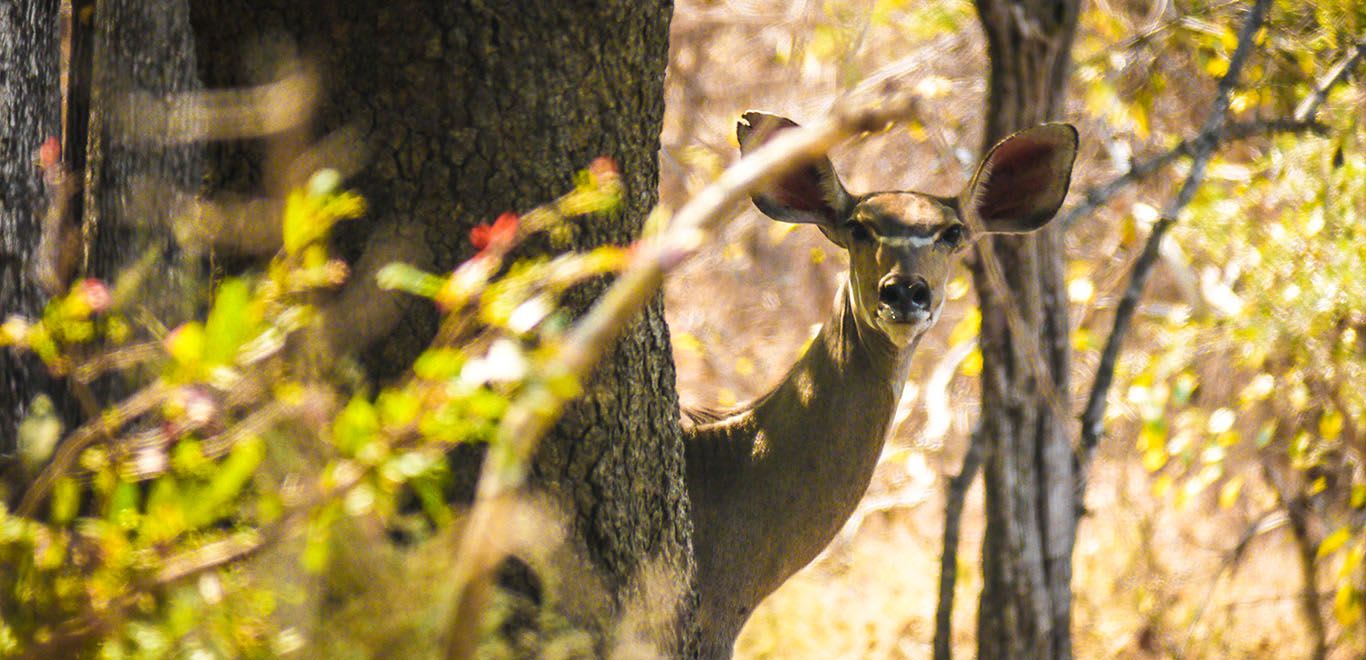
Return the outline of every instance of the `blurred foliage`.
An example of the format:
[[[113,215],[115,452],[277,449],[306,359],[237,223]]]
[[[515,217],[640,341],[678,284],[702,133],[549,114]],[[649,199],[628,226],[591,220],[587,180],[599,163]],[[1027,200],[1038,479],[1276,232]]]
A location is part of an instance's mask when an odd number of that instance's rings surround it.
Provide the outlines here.
[[[282,247],[261,273],[229,277],[214,285],[204,317],[167,331],[154,323],[135,322],[135,289],[148,268],[134,268],[113,287],[86,279],[50,302],[39,320],[10,316],[0,328],[0,347],[31,352],[78,387],[105,372],[137,384],[136,393],[104,410],[91,409],[81,427],[64,430],[49,401],[35,400],[19,441],[31,485],[17,510],[0,509],[0,656],[93,654],[102,657],[272,657],[318,642],[351,653],[378,653],[381,647],[348,649],[340,640],[365,638],[361,632],[329,631],[327,640],[310,640],[281,613],[303,599],[298,586],[278,582],[248,559],[279,546],[308,574],[323,575],[334,564],[336,529],[363,524],[394,530],[414,543],[440,537],[455,521],[443,490],[449,479],[445,454],[457,444],[489,441],[511,399],[528,383],[552,373],[568,318],[558,305],[560,294],[575,283],[621,269],[631,253],[616,246],[513,261],[512,253],[529,235],[540,234],[564,249],[571,217],[612,212],[621,193],[615,165],[604,158],[579,175],[572,193],[520,217],[510,213],[470,233],[478,254],[445,276],[394,263],[378,274],[381,285],[429,297],[444,311],[440,336],[402,378],[373,392],[347,378],[334,357],[317,355],[325,321],[317,306],[321,293],[346,281],[348,266],[328,255],[328,235],[336,223],[364,215],[364,200],[340,188],[340,175],[323,169],[284,202]],[[372,641],[392,611],[393,592],[384,593],[389,611],[366,620]],[[423,588],[440,590],[443,582],[429,570]],[[396,575],[418,576],[424,569],[404,566]],[[386,583],[385,575],[369,574],[367,586]],[[557,388],[576,393],[578,383],[562,382]],[[424,639],[434,643],[439,626]]]
[[[1360,650],[1365,642],[1360,629],[1366,575],[1359,564],[1366,551],[1366,437],[1359,432],[1366,420],[1366,400],[1360,386],[1366,379],[1366,274],[1366,119],[1361,112],[1364,89],[1360,73],[1332,89],[1318,115],[1324,134],[1279,134],[1221,147],[1210,167],[1209,176],[1167,240],[1176,245],[1164,255],[1173,276],[1148,296],[1151,312],[1121,371],[1111,416],[1137,418],[1136,450],[1144,467],[1153,474],[1153,492],[1181,509],[1206,500],[1224,509],[1239,507],[1265,512],[1292,509],[1309,520],[1296,541],[1317,549],[1306,574],[1311,586],[1322,576],[1329,579],[1336,645]],[[1150,147],[1165,148],[1193,135],[1217,78],[1226,73],[1244,3],[1176,2],[1175,17],[1136,15],[1093,8],[1085,13],[1076,52],[1086,109],[1114,139],[1103,147],[1121,171]],[[1366,4],[1325,1],[1312,3],[1277,2],[1231,100],[1230,120],[1247,122],[1289,118],[1317,81],[1366,36]],[[1120,221],[1120,248],[1135,251],[1164,202],[1159,191],[1186,172],[1179,166],[1155,185],[1152,204],[1135,200]],[[1083,268],[1074,302],[1091,298],[1090,268]],[[1085,335],[1078,347],[1094,346],[1095,339]]]
[[[1299,614],[1300,540],[1285,511],[1305,516],[1314,593],[1331,650],[1355,658],[1366,648],[1362,625],[1366,433],[1363,246],[1366,62],[1336,85],[1317,114],[1323,131],[1273,131],[1273,122],[1289,119],[1318,82],[1366,36],[1366,6],[1355,0],[1275,1],[1230,99],[1230,123],[1268,127],[1220,142],[1204,183],[1169,235],[1122,356],[1077,548],[1075,631],[1080,657],[1267,657],[1314,636]],[[683,193],[710,178],[735,148],[715,141],[747,107],[811,113],[865,80],[883,78],[923,91],[925,121],[835,152],[853,190],[912,188],[949,194],[961,183],[985,108],[981,34],[970,0],[783,3],[767,0],[716,2],[680,2],[670,98],[683,100],[665,125],[684,171],[663,181]],[[1102,0],[1081,4],[1066,119],[1078,123],[1083,143],[1069,204],[1199,134],[1251,3],[1247,0]],[[670,305],[681,379],[702,379],[703,404],[729,404],[772,383],[805,337],[807,302],[830,293],[804,279],[809,242],[760,222],[733,233],[722,255],[674,292]],[[864,566],[826,558],[758,608],[739,648],[761,658],[787,648],[829,657],[881,654],[892,644],[858,630],[830,631],[798,621],[817,598],[844,606],[823,615],[889,625],[910,658],[926,655],[933,622],[923,574],[938,555],[942,521],[921,512],[897,518],[861,542],[889,550],[866,561],[875,577],[854,584]],[[1085,395],[1130,269],[1161,212],[1189,172],[1189,158],[1179,157],[1125,187],[1069,230],[1066,277],[1073,324],[1077,395]],[[912,420],[893,442],[929,453],[947,476],[955,472],[974,412],[963,413],[943,451],[923,443],[933,403],[971,412],[981,360],[974,350],[978,319],[968,304],[952,300],[912,366]],[[759,279],[783,294],[771,313],[738,295],[733,303],[689,293],[711,285],[718,292]],[[837,594],[919,589],[915,606],[900,612],[839,602]],[[973,653],[972,612],[955,615],[955,651]],[[943,398],[928,390],[943,365],[958,375]],[[874,480],[873,494],[898,489],[885,466]],[[971,511],[965,519],[965,543],[981,530]],[[976,599],[976,590],[959,588],[957,605]],[[743,310],[742,331],[732,330],[735,306]],[[1129,467],[1149,478],[1129,483]]]

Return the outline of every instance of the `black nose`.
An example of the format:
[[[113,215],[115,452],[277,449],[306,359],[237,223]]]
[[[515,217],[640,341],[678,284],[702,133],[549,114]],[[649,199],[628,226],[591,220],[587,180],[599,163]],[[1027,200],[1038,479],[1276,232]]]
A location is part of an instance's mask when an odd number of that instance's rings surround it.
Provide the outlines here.
[[[879,301],[896,310],[907,312],[922,312],[929,311],[932,301],[932,292],[927,282],[922,278],[909,279],[902,276],[888,276],[883,279],[879,287]]]

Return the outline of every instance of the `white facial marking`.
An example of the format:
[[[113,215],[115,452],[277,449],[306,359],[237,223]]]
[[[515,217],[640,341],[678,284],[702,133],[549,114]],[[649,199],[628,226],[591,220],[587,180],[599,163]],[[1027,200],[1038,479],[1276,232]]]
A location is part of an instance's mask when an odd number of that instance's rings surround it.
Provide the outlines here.
[[[925,247],[933,244],[936,240],[936,236],[882,236],[878,235],[877,239],[879,243],[893,247],[900,247],[909,246],[914,248]]]

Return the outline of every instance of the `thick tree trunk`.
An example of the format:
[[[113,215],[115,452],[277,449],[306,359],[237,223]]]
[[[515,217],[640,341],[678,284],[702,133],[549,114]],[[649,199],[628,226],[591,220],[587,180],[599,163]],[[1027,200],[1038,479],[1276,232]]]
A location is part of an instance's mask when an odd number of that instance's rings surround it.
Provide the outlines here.
[[[978,258],[974,273],[982,314],[982,427],[986,444],[984,471],[987,500],[987,529],[983,552],[984,580],[977,621],[980,658],[1070,658],[1071,557],[1076,525],[1073,457],[1069,415],[1046,396],[1047,386],[1035,380],[1025,342],[1013,336],[1008,320],[1008,305],[1018,308],[1024,328],[1041,352],[1059,400],[1068,401],[1069,381],[1068,317],[1064,292],[1062,228],[1057,223],[1033,235],[995,238],[979,249],[994,249],[1005,275],[1006,291],[994,292]],[[978,0],[977,5],[988,43],[991,64],[984,147],[1024,127],[1061,117],[1079,4],[1074,0]]]
[[[568,191],[573,173],[601,155],[617,160],[627,193],[621,213],[584,221],[574,238],[576,248],[633,241],[656,197],[670,3],[602,2],[308,2],[266,0],[252,3],[195,1],[193,15],[204,82],[213,87],[243,83],[242,47],[282,34],[293,40],[323,75],[323,104],[317,115],[319,132],[353,126],[363,139],[367,167],[351,184],[368,197],[370,218],[347,226],[339,240],[358,268],[353,291],[342,295],[341,308],[353,322],[336,342],[344,346],[370,346],[363,354],[372,374],[382,377],[410,362],[432,337],[436,321],[428,303],[380,294],[364,276],[384,250],[430,269],[448,269],[471,254],[469,229],[508,210],[523,210]],[[664,566],[679,584],[689,584],[692,572],[673,366],[661,299],[657,297],[598,368],[593,384],[544,443],[536,464],[537,484],[568,511],[571,532],[620,605],[644,567]],[[219,170],[217,180],[262,184],[259,163],[243,171]],[[570,301],[581,312],[601,288],[595,285]],[[692,617],[686,596],[678,612],[685,623]]]

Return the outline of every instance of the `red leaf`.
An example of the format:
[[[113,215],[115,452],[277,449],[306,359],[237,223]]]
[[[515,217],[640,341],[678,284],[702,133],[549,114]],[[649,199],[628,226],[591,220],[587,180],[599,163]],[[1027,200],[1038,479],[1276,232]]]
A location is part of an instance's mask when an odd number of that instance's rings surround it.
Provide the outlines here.
[[[475,248],[482,251],[493,245],[505,245],[509,243],[515,238],[519,221],[518,215],[511,212],[505,212],[497,218],[491,226],[486,224],[478,225],[470,230],[470,241]]]
[[[60,140],[55,136],[50,136],[41,146],[39,150],[39,157],[40,165],[43,170],[50,171],[58,166],[61,158],[61,147]]]
[[[93,313],[100,313],[109,308],[112,302],[112,296],[107,286],[99,279],[88,278],[77,283],[76,288],[78,294]]]
[[[610,156],[601,156],[594,160],[589,166],[589,171],[595,178],[608,177],[613,177],[617,175],[619,171],[616,163]]]

